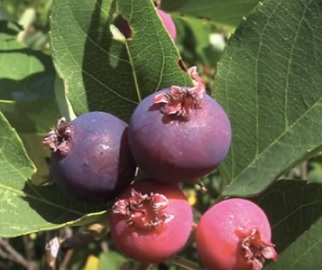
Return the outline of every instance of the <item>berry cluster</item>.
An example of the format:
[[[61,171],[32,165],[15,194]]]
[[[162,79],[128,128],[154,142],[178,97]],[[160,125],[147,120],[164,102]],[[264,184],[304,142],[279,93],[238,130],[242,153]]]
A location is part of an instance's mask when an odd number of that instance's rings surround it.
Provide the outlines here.
[[[62,118],[44,140],[44,144],[48,145],[52,151],[52,174],[57,185],[67,192],[81,199],[93,201],[115,201],[109,213],[112,238],[119,250],[129,257],[145,263],[159,263],[169,259],[178,253],[186,245],[193,227],[193,215],[191,206],[177,184],[185,182],[196,182],[201,177],[214,170],[224,159],[230,147],[231,131],[229,119],[220,105],[205,92],[205,86],[194,67],[188,70],[193,82],[193,87],[173,86],[150,95],[139,104],[133,113],[128,125],[117,117],[104,112],[91,112],[81,115],[69,123]],[[277,259],[277,254],[271,241],[271,229],[266,215],[256,204],[244,199],[228,199],[213,205],[201,218],[196,228],[196,246],[202,264],[208,269],[247,269],[258,270],[262,268],[266,259]],[[134,181],[136,166],[146,174],[147,178]]]
[[[197,251],[202,264],[209,270],[261,270],[266,259],[277,259],[277,254],[271,241],[271,229],[266,215],[256,204],[244,199],[227,199],[216,204],[205,212],[198,225],[193,226],[193,213],[186,197],[178,186],[179,183],[194,182],[214,170],[225,158],[229,149],[231,140],[231,129],[229,119],[220,105],[205,92],[205,86],[194,66],[187,71],[193,82],[193,87],[172,86],[147,96],[135,109],[128,124],[108,113],[95,111],[81,115],[69,123],[63,118],[58,121],[57,126],[50,131],[44,142],[52,151],[52,177],[60,188],[82,200],[98,202],[114,202],[109,214],[112,239],[120,251],[131,258],[144,263],[160,263],[173,257],[186,245],[194,226]],[[156,7],[157,12],[172,38],[176,36],[174,23],[169,15]],[[132,31],[127,21],[120,17],[115,23],[126,38],[132,37]],[[148,177],[133,181],[137,167]]]

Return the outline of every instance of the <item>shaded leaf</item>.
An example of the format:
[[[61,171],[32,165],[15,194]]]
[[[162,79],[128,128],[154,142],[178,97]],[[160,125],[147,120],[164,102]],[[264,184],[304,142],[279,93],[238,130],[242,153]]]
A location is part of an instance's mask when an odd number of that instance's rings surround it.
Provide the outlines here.
[[[264,269],[319,269],[321,264],[320,256],[322,247],[321,233],[322,233],[322,184],[309,184],[305,181],[284,180],[275,183],[255,200],[265,211],[270,220],[272,227],[272,242],[276,245],[276,249],[279,254],[278,262],[269,263]]]
[[[63,193],[54,186],[35,187],[28,180],[35,171],[34,165],[29,158],[17,133],[10,125],[1,112],[0,114],[0,166],[1,170],[0,179],[0,211],[1,215],[0,224],[0,236],[11,237],[23,234],[62,227],[67,224],[73,225],[74,223],[87,222],[80,219],[86,217],[88,222],[93,221],[93,217],[102,213],[106,210],[106,205],[87,205],[76,200]]]
[[[0,21],[9,21],[16,22],[16,19],[2,7],[0,7]]]
[[[257,0],[224,0],[226,1],[218,0],[175,0],[177,1],[169,0],[162,0],[161,4],[161,8],[169,12],[172,12],[176,11],[184,14],[191,15],[199,17],[208,18],[214,21],[230,25],[237,25],[242,20],[243,16],[246,16],[251,10],[259,1]]]
[[[50,56],[38,51],[27,48],[16,40],[17,29],[12,26],[10,22],[0,22],[1,25],[6,25],[7,30],[0,31],[0,55],[1,59],[0,78],[0,109],[13,126],[20,132],[31,133],[43,133],[47,132],[50,126],[57,121],[60,115],[55,99],[54,92],[54,87],[55,71]]]
[[[0,169],[1,167],[0,181],[1,185],[9,184],[13,188],[22,188],[21,181],[30,177],[31,174],[35,172],[35,168],[32,162],[27,155],[22,144],[21,140],[14,129],[10,125],[4,116],[0,111],[0,139],[1,137],[0,146]],[[10,196],[5,195],[1,198],[10,201]],[[5,187],[2,187],[0,190],[3,192]]]
[[[258,193],[263,190],[279,176],[289,168],[315,154],[321,146],[322,142],[322,100],[322,76],[322,48],[321,44],[322,36],[322,0],[315,1],[305,0],[271,0],[260,4],[238,28],[229,43],[219,65],[214,97],[221,103],[227,112],[231,121],[233,136],[230,152],[220,169],[226,186],[223,192],[224,196],[232,195],[247,196]]]
[[[45,158],[50,155],[44,149],[41,143],[42,138],[49,130],[52,125],[57,122],[60,115],[55,96],[54,90],[55,72],[51,57],[40,51],[30,49],[17,41],[18,28],[11,22],[0,22],[0,27],[3,31],[0,30],[0,55],[1,59],[0,78],[0,109],[9,121],[12,126],[16,129],[23,141],[29,155],[37,167],[37,174],[33,175],[33,181],[36,183],[44,182],[48,176],[48,165]]]
[[[179,67],[178,62],[180,57],[172,41],[156,12],[151,0],[121,0],[116,2],[108,0],[91,0],[87,1],[63,0],[54,2],[51,24],[51,42],[53,50],[53,55],[57,69],[64,80],[68,95],[74,110],[78,114],[95,110],[106,111],[127,120],[136,106],[142,98],[151,93],[174,84],[183,85],[191,83],[190,77]],[[110,27],[116,14],[121,14],[129,23],[134,33],[131,39],[120,39],[120,34],[113,36]]]
[[[211,67],[215,67],[219,58],[221,51],[216,50],[212,44],[210,38],[213,33],[218,31],[218,27],[214,24],[206,20],[192,17],[188,16],[180,17],[182,16],[173,16],[176,24],[177,30],[177,35],[176,42],[178,45],[181,54],[184,60],[188,62],[191,65],[198,65],[198,64]]]
[[[128,268],[124,268],[127,266],[124,266],[127,262],[128,260],[123,256],[119,253],[114,251],[110,251],[106,252],[102,252],[99,257],[99,269],[102,270],[107,269],[111,270],[115,270],[130,269]]]

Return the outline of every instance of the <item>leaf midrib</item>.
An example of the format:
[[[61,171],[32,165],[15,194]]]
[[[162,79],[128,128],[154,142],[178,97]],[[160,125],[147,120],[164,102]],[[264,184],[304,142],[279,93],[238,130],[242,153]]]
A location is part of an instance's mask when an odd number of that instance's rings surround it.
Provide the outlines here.
[[[233,184],[235,179],[237,179],[243,174],[258,160],[272,147],[283,137],[289,132],[290,132],[295,125],[299,122],[317,106],[321,103],[322,99],[322,95],[316,102],[297,119],[291,125],[287,125],[285,130],[265,149],[261,152],[259,154],[258,149],[258,119],[257,122],[256,128],[257,140],[256,142],[257,146],[256,151],[256,155],[252,161],[237,175],[233,177],[231,182],[230,185]],[[303,9],[302,17],[299,21],[297,29],[300,27],[303,21],[305,12],[306,12],[309,5],[312,1],[310,1],[307,5],[305,9]],[[298,31],[297,31],[295,36],[291,47],[294,51],[295,44],[298,36]],[[290,63],[289,63],[287,69],[286,74],[290,74],[289,70],[291,66]],[[276,12],[278,5],[277,5],[270,17],[271,17],[274,12]],[[260,42],[259,50],[260,52],[260,47],[262,47],[262,42]],[[268,20],[265,26],[269,23],[269,18]],[[288,76],[286,76],[286,81],[288,81]],[[290,55],[292,55],[292,51],[291,49]],[[255,75],[255,79],[257,82],[257,78]],[[290,60],[290,58],[288,62],[293,62]],[[233,167],[235,167],[233,162]],[[257,107],[257,112],[258,112],[258,108]],[[257,114],[257,119],[258,117],[258,113]],[[257,63],[257,58],[256,61]],[[256,88],[257,90],[257,85]],[[257,96],[257,91],[256,94]],[[233,161],[235,160],[234,158]]]
[[[40,196],[38,197],[25,192],[10,187],[2,184],[0,183],[0,189],[4,190],[5,189],[15,194],[17,194],[17,198],[20,194],[21,197],[28,197],[41,203],[45,203],[48,205],[61,209],[65,211],[79,215],[84,215],[87,213],[84,213],[71,209],[66,208],[62,206],[49,201],[47,199],[40,195],[40,193],[33,188],[32,185],[27,182],[26,183],[29,187],[31,189],[38,195]]]

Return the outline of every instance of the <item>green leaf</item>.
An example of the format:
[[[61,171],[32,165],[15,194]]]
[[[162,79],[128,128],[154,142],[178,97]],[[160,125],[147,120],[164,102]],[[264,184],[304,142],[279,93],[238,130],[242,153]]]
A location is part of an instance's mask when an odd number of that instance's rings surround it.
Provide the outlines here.
[[[231,121],[233,137],[230,152],[227,158],[220,168],[226,187],[223,192],[223,196],[247,196],[255,194],[263,190],[285,171],[295,165],[313,155],[321,148],[322,140],[321,124],[322,106],[322,61],[322,14],[322,1],[298,0],[272,0],[261,3],[238,28],[231,39],[218,67],[218,72],[214,97],[221,103],[227,112]]]
[[[35,171],[34,165],[28,156],[18,135],[0,111],[0,166],[1,170],[0,179],[0,211],[1,215],[0,226],[0,236],[9,237],[45,230],[53,229],[61,227],[67,224],[71,225],[75,223],[90,222],[106,210],[106,205],[87,205],[76,200],[58,190],[55,186],[49,186],[37,187],[32,185],[28,180]]]
[[[161,4],[161,8],[169,12],[173,12],[175,11],[189,15],[200,17],[208,18],[217,22],[230,25],[237,25],[242,20],[243,16],[246,16],[251,10],[259,1],[257,0],[224,0],[226,1],[218,0],[175,0],[177,1],[169,0],[162,0]]]
[[[20,29],[16,25],[11,22],[0,21],[0,52],[2,65],[0,69],[0,109],[19,134],[27,150],[29,156],[31,157],[37,168],[37,173],[32,178],[35,183],[45,182],[48,175],[48,165],[45,159],[50,155],[45,150],[41,142],[44,134],[48,132],[53,124],[56,123],[60,115],[55,96],[54,88],[56,76],[51,57],[40,51],[30,49],[17,41],[17,35]]]
[[[0,21],[9,21],[16,22],[16,19],[2,7],[0,7]]]
[[[221,53],[221,51],[217,50],[211,43],[211,36],[214,32],[218,32],[218,28],[215,24],[204,19],[200,19],[188,16],[173,16],[176,25],[177,31],[177,35],[176,42],[182,56],[185,61],[191,65],[197,65],[199,64],[205,66],[215,67]]]
[[[180,57],[176,48],[157,14],[152,1],[148,0],[120,0],[116,2],[109,0],[94,1],[63,0],[54,2],[51,20],[51,42],[55,63],[60,75],[64,79],[67,92],[75,113],[79,114],[95,110],[106,111],[127,120],[136,106],[142,98],[153,92],[172,85],[184,85],[191,84],[191,80],[188,76],[179,66],[178,62]],[[122,14],[123,18],[128,20],[133,32],[132,39],[120,39],[120,35],[112,34],[111,28],[116,29],[111,23],[117,12]]]
[[[321,257],[322,242],[321,238],[322,230],[322,184],[307,184],[307,182],[302,180],[297,181],[293,180],[284,180],[275,183],[255,200],[263,208],[267,215],[272,226],[272,242],[276,245],[276,249],[279,255],[278,261],[270,263],[265,267],[265,270],[272,269],[319,269],[321,264],[320,255]]]
[[[102,270],[106,269],[113,270],[118,270],[123,269],[122,266],[127,263],[128,260],[123,256],[120,253],[112,251],[107,251],[109,252],[102,252],[99,257],[99,269]]]
[[[0,78],[0,109],[12,125],[20,132],[36,134],[48,132],[49,127],[55,123],[60,116],[54,94],[54,85],[55,73],[51,58],[40,51],[30,50],[16,40],[17,29],[9,22],[0,21],[0,50],[1,59]]]
[[[22,187],[21,182],[28,178],[35,172],[35,168],[32,162],[29,158],[25,151],[22,143],[18,135],[14,129],[10,125],[4,116],[0,111],[0,154],[0,166],[1,170],[0,179],[1,186],[0,192],[3,192],[3,196],[0,197],[3,202],[10,202],[11,200],[10,196],[5,191],[6,185],[10,185],[13,189]]]

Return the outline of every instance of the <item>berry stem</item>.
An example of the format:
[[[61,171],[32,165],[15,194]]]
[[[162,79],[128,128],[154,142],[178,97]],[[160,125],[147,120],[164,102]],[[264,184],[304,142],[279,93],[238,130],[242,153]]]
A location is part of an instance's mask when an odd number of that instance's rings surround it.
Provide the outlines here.
[[[171,259],[170,263],[177,266],[181,267],[182,269],[189,270],[197,270],[201,268],[196,263],[192,261],[179,256],[176,256],[172,259]]]
[[[153,270],[155,265],[156,264],[142,263],[144,262],[140,263],[137,269],[138,270]]]

